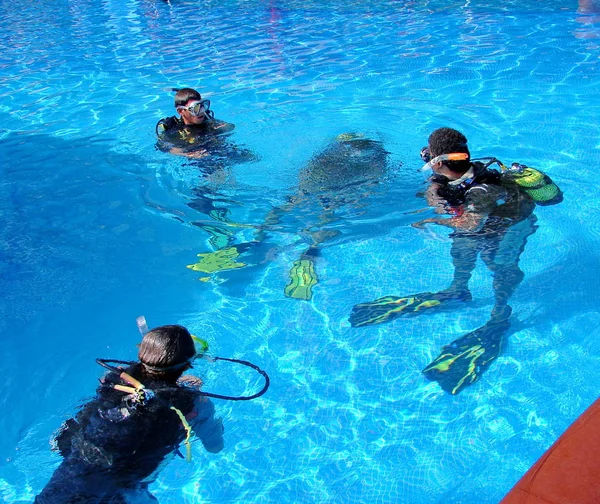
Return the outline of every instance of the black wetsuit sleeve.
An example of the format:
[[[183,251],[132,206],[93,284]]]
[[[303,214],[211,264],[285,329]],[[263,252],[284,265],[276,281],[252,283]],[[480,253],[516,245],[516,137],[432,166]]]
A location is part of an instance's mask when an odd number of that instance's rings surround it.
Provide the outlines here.
[[[64,422],[54,436],[52,443],[52,449],[59,452],[61,456],[66,457],[71,453],[71,443],[74,436],[80,432],[80,426],[74,418],[70,418]]]
[[[215,134],[221,135],[226,134],[231,132],[235,129],[235,125],[218,119],[213,119],[210,124],[210,130]]]

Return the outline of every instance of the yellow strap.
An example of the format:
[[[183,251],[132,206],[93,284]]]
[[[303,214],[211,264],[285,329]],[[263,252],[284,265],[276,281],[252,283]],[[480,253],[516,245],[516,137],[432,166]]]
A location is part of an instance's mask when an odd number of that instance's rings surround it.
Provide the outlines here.
[[[137,388],[131,387],[116,384],[116,385],[113,386],[113,388],[119,391],[124,392],[131,394],[135,394],[138,390]]]
[[[122,372],[119,377],[137,389],[143,389],[145,388],[143,384],[133,377],[127,373],[126,372]]]
[[[183,414],[178,408],[171,406],[170,409],[176,412],[180,419],[186,432],[186,437],[184,441],[186,448],[186,459],[189,463],[192,457],[191,450],[191,445],[190,440],[192,429],[187,420]]]

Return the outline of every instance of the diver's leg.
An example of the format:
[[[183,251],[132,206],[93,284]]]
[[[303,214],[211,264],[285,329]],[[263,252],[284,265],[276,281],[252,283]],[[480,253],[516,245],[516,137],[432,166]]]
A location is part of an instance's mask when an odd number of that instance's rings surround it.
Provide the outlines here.
[[[118,490],[114,483],[97,467],[90,465],[75,457],[67,457],[56,470],[48,483],[39,495],[34,499],[35,504],[48,504],[84,502],[101,504],[108,503],[113,496],[117,494]]]
[[[480,251],[484,246],[484,237],[476,236],[463,236],[455,234],[452,238],[451,255],[454,268],[454,274],[452,282],[449,288],[445,289],[443,293],[452,293],[456,298],[460,298],[464,300],[471,300],[471,295],[468,284],[476,265],[477,257]]]
[[[152,494],[150,492],[148,488],[149,484],[147,483],[141,483],[138,487],[124,490],[121,491],[119,497],[122,500],[117,500],[113,503],[111,500],[111,504],[150,504],[159,503],[158,499]]]
[[[495,299],[495,304],[491,315],[491,319],[508,318],[512,311],[508,303],[514,292],[524,278],[524,273],[520,268],[518,263],[529,236],[533,234],[537,228],[535,215],[510,227],[503,235],[499,236],[496,243],[482,251],[482,259],[493,274],[493,288]]]

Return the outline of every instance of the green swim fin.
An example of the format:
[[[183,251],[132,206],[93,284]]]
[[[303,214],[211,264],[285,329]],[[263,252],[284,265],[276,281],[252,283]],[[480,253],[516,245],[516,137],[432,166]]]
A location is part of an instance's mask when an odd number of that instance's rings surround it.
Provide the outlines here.
[[[429,380],[438,382],[443,390],[451,394],[457,394],[465,387],[475,382],[501,352],[504,336],[510,325],[508,318],[504,318],[500,320],[491,320],[483,326],[465,335],[442,348],[440,355],[422,371]]]
[[[190,269],[204,273],[212,273],[245,267],[248,264],[241,262],[237,262],[236,259],[251,246],[252,242],[241,244],[207,253],[198,254],[199,259],[196,263],[186,266]]]
[[[312,295],[312,287],[318,283],[318,278],[314,266],[313,258],[303,255],[300,259],[294,262],[292,267],[289,272],[290,280],[289,284],[284,288],[284,294],[288,297],[305,300],[311,299]]]
[[[436,293],[426,292],[413,295],[407,297],[387,296],[378,299],[372,302],[358,304],[354,306],[349,317],[349,321],[353,327],[358,327],[382,323],[390,321],[402,315],[413,314],[419,314],[434,308],[442,307],[446,308],[450,308],[454,306],[455,302],[461,302],[470,299],[470,294],[466,292],[460,292],[443,291]]]

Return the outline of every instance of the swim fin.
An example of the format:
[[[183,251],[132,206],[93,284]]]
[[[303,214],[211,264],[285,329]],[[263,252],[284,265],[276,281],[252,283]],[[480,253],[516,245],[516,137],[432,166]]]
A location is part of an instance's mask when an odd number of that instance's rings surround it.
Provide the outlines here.
[[[245,267],[246,263],[235,261],[239,256],[250,248],[254,242],[248,242],[217,250],[213,252],[197,254],[200,259],[196,263],[186,266],[195,271],[206,273],[212,273]]]
[[[439,356],[422,371],[429,380],[438,382],[443,390],[451,394],[457,394],[465,387],[475,382],[501,352],[504,336],[510,325],[508,318],[503,318],[499,320],[492,319],[483,326],[444,346]]]
[[[455,302],[461,302],[470,299],[470,294],[466,292],[443,291],[435,293],[427,292],[416,294],[406,297],[386,296],[369,303],[362,303],[354,306],[349,317],[349,321],[353,327],[357,327],[382,323],[390,321],[402,315],[413,314],[419,314],[432,308],[442,307],[447,308],[454,307]]]
[[[315,270],[312,256],[304,254],[300,259],[294,262],[292,267],[289,272],[290,281],[284,290],[284,294],[288,297],[305,300],[310,300],[312,296],[312,287],[318,283],[318,277]]]

